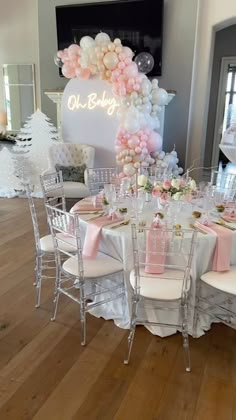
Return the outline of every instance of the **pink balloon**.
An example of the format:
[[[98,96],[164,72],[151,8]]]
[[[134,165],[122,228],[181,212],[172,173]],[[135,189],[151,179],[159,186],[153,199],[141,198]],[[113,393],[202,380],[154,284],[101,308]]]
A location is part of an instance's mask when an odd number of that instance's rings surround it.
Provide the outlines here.
[[[125,61],[126,55],[124,53],[120,53],[119,55],[119,59],[123,61],[124,59]]]
[[[125,46],[126,47],[123,47],[122,51],[125,55],[127,57],[131,57],[132,59],[133,55],[133,52],[130,48]]]
[[[141,141],[140,144],[141,149],[142,148],[147,146],[147,143],[145,141]]]
[[[162,138],[159,133],[158,133],[154,131],[152,132],[151,132],[150,136],[147,142],[147,148],[150,153],[152,152],[159,151],[161,150],[162,146]]]
[[[139,154],[140,154],[142,150],[141,149],[140,147],[136,147],[135,150],[136,153]]]
[[[126,90],[125,86],[121,85],[120,84],[118,91],[119,96],[126,96]]]
[[[80,47],[76,44],[71,44],[68,48],[68,54],[70,57],[76,55],[78,55],[80,50]]]
[[[124,178],[125,176],[126,175],[122,172],[119,173],[119,178]]]
[[[116,70],[115,70],[112,72],[112,76],[115,76],[116,78],[119,77],[121,73],[120,72],[117,68]]]
[[[64,52],[60,50],[57,52],[57,57],[61,58],[62,59],[64,55]]]
[[[90,78],[91,72],[89,68],[80,68],[79,71],[79,78],[83,80],[86,80]]]
[[[125,68],[123,72],[126,77],[130,78],[134,78],[138,73],[138,68],[136,64],[137,63],[132,63],[130,64]]]
[[[62,68],[62,72],[65,77],[67,78],[71,78],[75,77],[75,73],[74,69],[67,64],[67,65],[64,64]]]
[[[132,63],[132,59],[130,57],[126,57],[125,60],[124,60],[126,65],[130,65],[128,64]]]
[[[121,71],[122,70],[125,68],[125,63],[121,61],[120,63],[119,61],[118,67]]]

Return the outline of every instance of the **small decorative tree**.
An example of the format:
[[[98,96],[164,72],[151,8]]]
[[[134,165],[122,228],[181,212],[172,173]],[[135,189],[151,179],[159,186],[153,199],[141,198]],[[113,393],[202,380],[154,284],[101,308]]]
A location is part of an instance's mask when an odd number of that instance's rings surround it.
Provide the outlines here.
[[[38,197],[42,196],[39,176],[48,168],[48,154],[49,148],[53,143],[53,142],[58,140],[58,134],[56,129],[50,121],[48,117],[38,109],[34,114],[29,117],[20,131],[18,137],[18,141],[14,148],[15,156],[15,167],[17,176],[20,176],[29,181],[33,189],[33,195]]]

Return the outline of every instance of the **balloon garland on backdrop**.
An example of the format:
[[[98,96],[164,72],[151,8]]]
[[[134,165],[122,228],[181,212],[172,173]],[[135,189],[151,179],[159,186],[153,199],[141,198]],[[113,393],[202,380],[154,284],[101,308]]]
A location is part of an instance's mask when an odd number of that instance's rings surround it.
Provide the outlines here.
[[[156,130],[160,127],[159,116],[162,106],[166,105],[168,100],[168,93],[163,89],[158,87],[158,80],[154,79],[150,82],[145,74],[152,70],[154,63],[153,57],[148,53],[139,53],[133,62],[134,53],[129,47],[123,46],[120,39],[111,40],[108,34],[104,33],[98,33],[94,39],[89,36],[82,37],[80,41],[80,45],[73,44],[61,51],[58,51],[53,60],[58,67],[62,67],[62,73],[67,78],[79,78],[83,80],[87,80],[92,76],[99,75],[101,79],[106,80],[112,84],[112,89],[113,93],[121,98],[121,105],[117,112],[117,114],[120,120],[120,124],[115,142],[116,158],[118,164],[123,165],[123,172],[120,173],[120,177],[129,176],[133,176],[141,167],[146,168],[155,163],[155,158],[161,150],[162,146],[162,139],[160,135]]]

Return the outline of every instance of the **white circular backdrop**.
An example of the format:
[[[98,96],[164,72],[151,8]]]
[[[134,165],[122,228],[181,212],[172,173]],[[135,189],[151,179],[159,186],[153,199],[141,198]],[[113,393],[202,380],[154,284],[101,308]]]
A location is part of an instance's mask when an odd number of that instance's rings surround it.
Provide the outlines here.
[[[119,123],[116,113],[119,106],[119,98],[113,96],[110,84],[102,80],[93,78],[87,80],[71,79],[66,86],[62,98],[62,136],[64,141],[81,144],[87,144],[96,147],[95,160],[95,167],[107,167],[116,165],[115,152],[115,148],[114,144]]]

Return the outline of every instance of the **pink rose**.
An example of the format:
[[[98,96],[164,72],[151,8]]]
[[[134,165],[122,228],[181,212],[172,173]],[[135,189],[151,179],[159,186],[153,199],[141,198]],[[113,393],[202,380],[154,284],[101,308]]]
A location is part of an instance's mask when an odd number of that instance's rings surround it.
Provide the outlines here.
[[[168,181],[164,181],[163,183],[163,187],[165,190],[169,190],[171,186],[171,182],[167,180]]]
[[[185,180],[184,179],[180,179],[180,187],[184,188],[184,186],[185,188],[187,184]]]
[[[152,191],[152,195],[155,197],[159,197],[161,194],[160,190],[159,189],[154,187]]]

